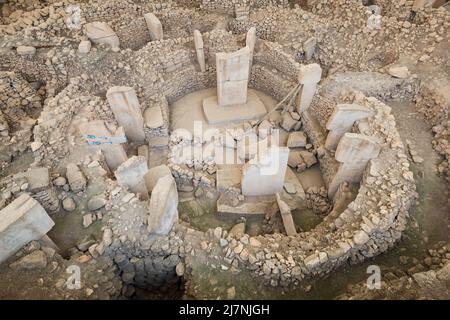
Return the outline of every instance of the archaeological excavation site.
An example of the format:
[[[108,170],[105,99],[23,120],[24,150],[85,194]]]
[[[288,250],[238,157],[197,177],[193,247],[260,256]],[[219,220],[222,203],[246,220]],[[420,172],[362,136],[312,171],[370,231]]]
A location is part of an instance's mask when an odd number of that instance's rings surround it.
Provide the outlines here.
[[[450,0],[0,0],[0,300],[423,300],[450,300]]]

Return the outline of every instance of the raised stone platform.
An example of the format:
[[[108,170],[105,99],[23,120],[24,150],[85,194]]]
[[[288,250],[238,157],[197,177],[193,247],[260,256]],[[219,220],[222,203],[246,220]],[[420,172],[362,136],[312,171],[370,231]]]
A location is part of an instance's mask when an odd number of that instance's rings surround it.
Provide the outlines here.
[[[226,106],[219,106],[217,96],[212,96],[203,100],[203,109],[207,122],[211,125],[219,125],[223,124],[241,122],[258,119],[265,115],[267,112],[265,105],[260,99],[254,90],[249,90],[246,104]]]

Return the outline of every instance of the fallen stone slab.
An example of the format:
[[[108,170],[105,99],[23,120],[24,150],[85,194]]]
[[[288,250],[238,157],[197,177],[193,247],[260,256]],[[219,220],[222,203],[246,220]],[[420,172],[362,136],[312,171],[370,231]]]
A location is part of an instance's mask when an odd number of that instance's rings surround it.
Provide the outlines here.
[[[0,264],[14,254],[21,248],[28,243],[34,240],[38,240],[45,236],[48,231],[55,225],[53,221],[48,215],[44,208],[35,200],[27,194],[23,194],[0,211]]]
[[[287,147],[293,148],[300,147],[305,147],[307,143],[307,138],[304,132],[298,131],[296,132],[291,132],[289,135],[287,143]]]

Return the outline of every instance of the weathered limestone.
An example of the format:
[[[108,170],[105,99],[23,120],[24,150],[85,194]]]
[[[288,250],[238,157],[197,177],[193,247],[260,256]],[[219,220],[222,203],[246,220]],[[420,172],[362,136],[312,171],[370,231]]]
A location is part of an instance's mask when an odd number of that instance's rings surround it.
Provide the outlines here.
[[[314,54],[316,48],[317,40],[315,37],[312,37],[310,38],[304,42],[303,47],[304,52],[305,54],[305,58],[307,61],[311,60]]]
[[[117,87],[112,87],[108,90],[106,95],[109,103],[117,121],[118,121],[119,125],[124,128],[126,136],[132,141],[141,142],[145,139],[144,126],[144,122],[139,102],[134,89],[130,87],[123,87],[115,86]]]
[[[152,13],[147,13],[143,15],[146,22],[150,35],[152,41],[161,40],[163,39],[163,30],[162,25],[159,19]]]
[[[161,166],[154,167],[149,170],[148,171],[144,176],[145,183],[148,191],[150,194],[156,185],[159,179],[168,175],[171,175],[171,171],[169,167],[165,165],[159,165]]]
[[[197,58],[201,71],[204,72],[206,71],[206,66],[204,50],[204,46],[203,39],[202,35],[199,30],[195,30],[194,33],[194,41]]]
[[[86,54],[90,52],[91,48],[91,41],[87,40],[84,40],[80,42],[78,48],[78,52],[81,54]]]
[[[302,65],[300,68],[298,80],[303,86],[298,96],[297,101],[297,113],[301,114],[306,111],[309,107],[312,101],[317,88],[317,84],[321,79],[322,71],[321,67],[317,64],[311,64],[307,65]]]
[[[280,210],[280,212],[285,230],[288,236],[295,236],[297,233],[293,219],[290,208],[288,204],[282,200],[279,193],[277,193],[276,196],[277,203]]]
[[[328,188],[328,195],[330,199],[333,197],[339,187],[343,182],[356,183],[360,182],[367,164],[372,159],[377,158],[381,150],[380,146],[374,138],[365,135],[353,133],[345,133],[340,141],[336,150],[335,157],[337,161],[341,162],[338,170]]]
[[[253,62],[254,50],[256,42],[256,29],[255,27],[251,27],[247,33],[246,38],[246,46],[249,47],[250,51],[249,70],[249,77],[250,79]]]
[[[22,247],[31,241],[40,239],[45,236],[48,231],[54,226],[54,223],[45,210],[38,202],[26,194],[23,194],[0,211],[0,264],[18,251]]]
[[[247,91],[249,76],[250,50],[249,46],[232,53],[217,53],[216,56],[217,78],[217,90],[218,102],[220,106],[224,106],[244,104],[247,102]]]
[[[112,143],[102,143],[95,146],[101,150],[105,158],[106,162],[108,166],[111,171],[115,171],[120,165],[128,159],[128,157],[123,146],[119,143],[115,143],[110,140],[108,140]],[[96,120],[90,122],[81,124],[79,127],[81,134],[85,137],[93,136],[98,137],[112,138],[113,137],[122,137],[125,135],[121,126],[113,133],[110,132],[102,120]]]
[[[83,191],[86,187],[87,186],[87,182],[86,178],[83,173],[76,164],[72,163],[69,163],[66,168],[66,177],[70,186],[71,190],[76,193],[79,192]]]
[[[114,31],[107,23],[103,22],[93,22],[85,24],[86,35],[93,43],[106,44],[110,46],[114,49],[118,49],[120,45],[120,41],[118,37]]]
[[[168,234],[172,228],[173,224],[178,221],[178,212],[177,208],[178,204],[178,196],[177,187],[174,178],[170,175],[166,175],[158,180],[158,181],[152,192],[149,208],[148,227],[148,231],[155,234],[164,235]]]
[[[144,116],[145,126],[148,128],[152,129],[156,129],[161,127],[164,125],[164,121],[160,106],[155,106],[147,108],[144,112]]]
[[[19,55],[34,55],[36,52],[36,48],[31,46],[18,46],[16,50]]]
[[[285,147],[272,146],[266,149],[257,159],[253,159],[243,166],[241,182],[242,190],[242,194],[246,196],[252,196],[273,195],[283,190],[288,159],[289,152],[289,148]]]
[[[216,171],[216,180],[217,188],[220,192],[224,192],[231,188],[240,188],[241,179],[242,171],[240,165],[224,165]]]
[[[144,175],[148,172],[148,166],[147,161],[144,157],[134,156],[129,159],[120,165],[118,169],[114,172],[117,179],[118,184],[123,187],[128,188],[131,192],[135,193],[139,193],[143,199],[148,199],[148,193],[144,179]]]
[[[295,131],[297,132],[293,132],[289,133],[287,144],[288,147],[293,148],[301,147],[305,147],[307,143],[307,138],[304,132],[300,131]]]
[[[325,146],[328,150],[333,151],[335,150],[340,140],[345,133],[351,131],[353,124],[357,121],[367,118],[373,114],[373,112],[369,107],[362,106],[355,104],[338,104],[335,108],[326,125],[326,127],[329,131],[325,144]]]

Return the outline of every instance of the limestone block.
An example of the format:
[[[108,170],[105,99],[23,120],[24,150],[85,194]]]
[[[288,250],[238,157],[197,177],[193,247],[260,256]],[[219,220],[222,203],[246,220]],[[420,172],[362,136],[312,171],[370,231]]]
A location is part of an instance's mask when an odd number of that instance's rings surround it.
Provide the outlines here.
[[[357,162],[363,160],[367,161],[374,158],[378,157],[380,152],[381,148],[376,139],[373,137],[355,133],[346,133],[342,138],[336,150],[335,157],[339,162]]]
[[[145,183],[148,191],[149,193],[150,191],[150,194],[156,185],[159,179],[168,175],[172,175],[169,167],[165,165],[159,165],[161,166],[154,167],[149,170],[148,171],[144,176]]]
[[[161,110],[162,109],[158,106],[148,107],[144,112],[144,116],[145,126],[148,128],[152,129],[156,129],[163,126],[164,124],[163,116]]]
[[[305,147],[307,143],[307,138],[304,132],[300,131],[295,131],[297,132],[291,132],[288,137],[287,146],[291,148],[301,147]]]
[[[136,193],[140,193],[143,199],[148,199],[148,193],[145,182],[144,177],[148,170],[148,166],[147,161],[145,157],[133,156],[119,166],[115,173],[116,178],[119,185],[125,188],[128,188],[131,192]]]
[[[243,166],[241,182],[242,190],[242,194],[246,196],[254,196],[273,195],[283,190],[289,153],[289,148],[285,147],[272,146],[268,148],[263,152]]]
[[[88,40],[84,40],[80,42],[78,48],[78,52],[82,54],[86,54],[90,52],[91,48],[91,42]]]
[[[38,202],[26,194],[23,194],[0,211],[0,264],[14,254],[21,248],[28,243],[34,240],[38,240],[45,236],[48,231],[54,226],[54,223],[45,210]]]
[[[152,13],[147,13],[143,15],[146,22],[148,29],[150,33],[151,40],[155,41],[158,40],[162,40],[163,38],[163,30],[162,25],[159,19]]]
[[[331,199],[335,194],[339,187],[343,182],[356,183],[360,182],[368,162],[372,159],[378,157],[381,149],[375,138],[355,133],[345,133],[340,141],[335,153],[336,161],[337,159],[341,163],[336,174],[333,178],[328,188],[328,195]]]
[[[27,191],[34,193],[47,189],[50,185],[50,177],[48,168],[42,167],[35,167],[37,168],[32,168],[28,171],[16,174],[15,179],[24,178],[27,180],[28,186]]]
[[[86,35],[93,43],[106,44],[114,48],[118,48],[120,45],[120,41],[118,37],[112,28],[105,22],[93,22],[85,24]]]
[[[335,108],[326,125],[326,128],[330,131],[328,135],[325,143],[325,147],[329,150],[334,151],[343,135],[347,132],[350,132],[354,123],[357,121],[365,119],[372,115],[373,111],[367,107],[355,104],[338,104]]]
[[[177,187],[174,178],[170,175],[166,175],[158,180],[152,192],[149,208],[148,227],[148,231],[155,234],[164,235],[168,234],[172,228],[173,224],[178,221],[178,196]]]
[[[142,142],[145,138],[144,128],[143,130],[144,121],[140,107],[140,105],[134,89],[130,87],[126,87],[116,86],[117,87],[112,87],[108,90],[106,95],[109,103],[117,121],[124,129],[127,137],[132,141]]]
[[[19,55],[34,55],[36,52],[36,48],[31,46],[18,46],[16,50]]]
[[[66,168],[66,177],[70,186],[71,190],[76,193],[82,191],[86,188],[87,184],[87,182],[86,178],[83,173],[76,164],[72,163],[69,163]]]

